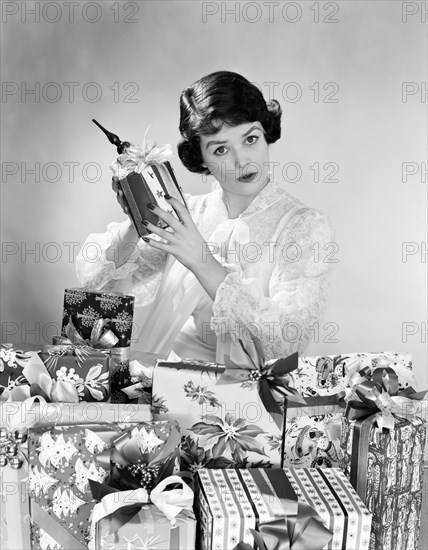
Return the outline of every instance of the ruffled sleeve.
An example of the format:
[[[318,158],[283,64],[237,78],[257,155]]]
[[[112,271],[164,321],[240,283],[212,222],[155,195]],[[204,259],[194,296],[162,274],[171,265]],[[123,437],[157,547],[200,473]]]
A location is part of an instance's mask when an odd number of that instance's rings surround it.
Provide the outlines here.
[[[335,242],[334,231],[330,222],[324,214],[316,210],[307,208],[293,216],[283,230],[275,248],[274,265],[268,284],[267,296],[260,281],[252,277],[246,277],[242,269],[236,270],[228,274],[218,288],[213,306],[212,328],[219,337],[225,331],[244,339],[249,337],[248,330],[252,335],[261,339],[267,359],[288,355],[296,351],[301,353],[305,350],[313,336],[319,322],[327,307],[334,265],[337,261],[338,246]]]
[[[153,301],[160,283],[168,255],[165,251],[155,249],[141,239],[134,243],[129,243],[129,251],[126,262],[122,266],[116,267],[114,255],[114,244],[118,242],[121,228],[129,222],[125,221],[121,223],[113,222],[107,225],[107,232],[90,234],[83,245],[76,258],[76,272],[79,283],[82,287],[96,290],[118,292],[134,295],[136,299],[136,305],[143,306],[149,305]],[[190,211],[193,204],[193,197],[189,194],[184,194]],[[158,236],[153,234],[150,238],[161,240]]]

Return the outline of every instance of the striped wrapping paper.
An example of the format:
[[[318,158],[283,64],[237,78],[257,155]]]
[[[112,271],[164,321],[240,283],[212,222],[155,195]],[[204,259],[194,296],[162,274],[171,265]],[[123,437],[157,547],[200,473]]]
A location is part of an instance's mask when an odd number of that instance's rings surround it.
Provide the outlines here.
[[[323,470],[303,468],[299,469],[241,469],[237,470],[225,469],[202,469],[198,471],[198,495],[196,509],[199,525],[197,540],[197,548],[201,550],[233,550],[239,541],[253,545],[254,541],[250,529],[255,529],[261,523],[285,517],[285,502],[297,498],[312,506],[325,526],[331,530],[333,537],[325,548],[329,550],[368,550],[371,522],[371,515],[340,470],[335,469]],[[314,548],[319,548],[314,540]]]
[[[367,550],[369,547],[372,516],[343,473],[336,468],[328,469],[302,468],[304,469],[287,469],[286,472],[299,499],[303,500],[317,511],[326,526],[333,531],[333,537],[327,548],[331,550]]]

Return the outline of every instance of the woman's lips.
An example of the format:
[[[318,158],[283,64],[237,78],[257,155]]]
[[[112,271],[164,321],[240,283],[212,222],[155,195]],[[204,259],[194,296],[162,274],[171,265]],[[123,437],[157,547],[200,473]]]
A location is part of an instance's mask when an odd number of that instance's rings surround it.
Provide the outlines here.
[[[257,176],[257,172],[255,173],[248,174],[239,178],[238,177],[238,181],[245,183],[246,182],[252,182]]]

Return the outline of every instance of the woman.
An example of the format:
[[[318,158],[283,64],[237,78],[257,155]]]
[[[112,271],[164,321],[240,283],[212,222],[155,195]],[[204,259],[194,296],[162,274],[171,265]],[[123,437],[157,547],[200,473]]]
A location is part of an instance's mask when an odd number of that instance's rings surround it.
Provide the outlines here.
[[[109,224],[107,233],[90,235],[86,242],[96,242],[104,254],[95,263],[86,261],[80,253],[77,259],[77,273],[82,286],[103,290],[134,293],[137,305],[153,304],[139,338],[139,349],[167,355],[171,349],[181,356],[222,362],[236,340],[261,339],[267,359],[304,351],[326,306],[332,266],[316,254],[333,241],[332,229],[326,217],[318,211],[307,207],[284,191],[272,177],[269,158],[269,145],[280,138],[281,107],[275,99],[266,104],[261,91],[243,77],[233,72],[220,71],[205,76],[184,90],[180,98],[180,131],[182,139],[178,146],[178,156],[189,171],[215,176],[216,183],[210,193],[197,196],[185,195],[189,211],[173,197],[168,200],[179,219],[154,205],[151,209],[171,227],[165,230],[145,222],[152,235],[140,241],[130,221]],[[113,188],[125,213],[127,208],[117,179],[113,178]],[[131,254],[129,246],[138,242]]]

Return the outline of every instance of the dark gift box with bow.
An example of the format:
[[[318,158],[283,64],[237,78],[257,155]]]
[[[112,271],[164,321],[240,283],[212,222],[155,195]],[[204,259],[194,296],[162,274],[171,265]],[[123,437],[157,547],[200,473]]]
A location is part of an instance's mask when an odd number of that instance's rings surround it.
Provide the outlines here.
[[[426,434],[426,422],[417,415],[423,415],[425,402],[422,401],[426,392],[415,392],[411,387],[400,389],[399,378],[393,367],[384,368],[355,370],[350,377],[350,388],[346,397],[347,407],[342,423],[341,443],[343,454],[342,467],[354,487],[373,515],[373,519],[370,543],[370,550],[381,550],[416,549],[418,544],[422,498],[423,458]]]
[[[29,472],[30,512],[33,524],[32,535],[32,549],[47,548],[85,549],[92,540],[90,517],[96,503],[91,484],[102,487],[113,478],[117,481],[124,479],[128,489],[132,479],[133,487],[148,488],[158,477],[162,478],[171,474],[178,459],[179,430],[176,424],[167,422],[143,422],[138,424],[57,426],[33,428],[29,432]]]
[[[202,550],[251,550],[255,543],[260,550],[282,549],[287,550],[307,548],[313,550],[340,548],[344,550],[368,550],[371,516],[341,471],[333,468],[325,471],[313,469],[250,469],[246,470],[214,469],[200,469],[197,478],[197,500],[196,509],[199,528],[197,538],[198,548]]]
[[[135,297],[120,293],[93,291],[80,288],[65,289],[62,323],[62,334],[70,339],[70,332],[67,328],[71,320],[74,328],[74,338],[73,343],[84,344],[103,349],[116,348],[129,348],[131,340]],[[94,328],[100,319],[105,320],[105,324],[99,329],[94,332]]]
[[[284,435],[284,418],[283,409],[285,397],[298,403],[305,403],[295,390],[288,386],[288,373],[297,367],[297,354],[265,363],[262,350],[256,345],[247,344],[237,349],[233,358],[225,357],[225,365],[201,361],[181,359],[172,353],[166,362],[159,360],[154,370],[152,410],[155,419],[176,419],[182,428],[181,469],[190,471],[201,466],[213,468],[239,468],[282,466]]]

